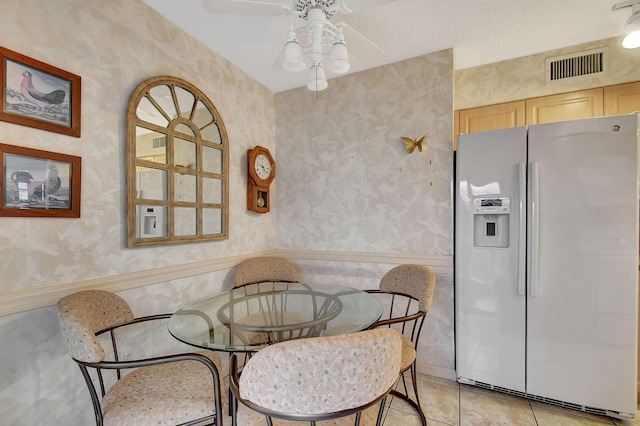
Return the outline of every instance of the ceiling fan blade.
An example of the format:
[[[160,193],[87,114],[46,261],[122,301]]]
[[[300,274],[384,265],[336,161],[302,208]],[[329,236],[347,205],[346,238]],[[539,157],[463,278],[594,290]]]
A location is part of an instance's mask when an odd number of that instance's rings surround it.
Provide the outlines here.
[[[384,59],[386,55],[385,51],[350,26],[344,23],[340,23],[336,25],[341,28],[349,53],[352,54],[365,63],[376,63]]]
[[[246,0],[201,0],[202,5],[205,10],[211,14],[226,15],[245,15],[268,16],[285,16],[291,13],[292,9],[289,0],[285,4],[274,1]]]
[[[371,8],[377,6],[388,3],[390,3],[397,0],[341,0],[339,6],[339,10],[344,13],[349,13]]]

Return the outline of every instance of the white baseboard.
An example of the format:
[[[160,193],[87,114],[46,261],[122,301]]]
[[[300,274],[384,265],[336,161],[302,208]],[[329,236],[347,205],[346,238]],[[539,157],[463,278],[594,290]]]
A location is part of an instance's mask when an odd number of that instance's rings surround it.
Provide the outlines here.
[[[422,363],[417,363],[416,367],[418,373],[450,380],[455,381],[457,378],[455,370],[443,367]]]

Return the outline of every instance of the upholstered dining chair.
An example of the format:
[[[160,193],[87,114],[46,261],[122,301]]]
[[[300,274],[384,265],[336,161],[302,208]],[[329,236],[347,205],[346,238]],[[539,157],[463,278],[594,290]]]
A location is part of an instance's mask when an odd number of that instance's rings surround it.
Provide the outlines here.
[[[237,287],[248,284],[273,281],[286,282],[299,282],[299,275],[294,265],[288,260],[281,257],[269,256],[250,258],[243,261],[236,266],[233,284]]]
[[[420,403],[417,385],[417,377],[416,364],[417,354],[416,349],[427,312],[432,302],[436,282],[435,275],[431,269],[423,265],[411,264],[405,264],[394,267],[382,277],[378,289],[366,291],[374,294],[382,300],[384,308],[384,312],[379,321],[369,328],[373,329],[381,327],[393,328],[402,333],[402,362],[400,379],[402,386],[399,391],[397,386],[391,391],[391,395],[397,396],[412,405],[421,417],[422,424],[426,426],[426,419]],[[405,377],[409,371],[415,400],[411,399]]]
[[[274,291],[282,283],[299,282],[299,274],[294,264],[285,258],[274,256],[262,256],[247,259],[241,262],[236,266],[234,274],[234,287],[240,287],[252,284],[270,282],[274,282],[273,287]],[[282,311],[283,319],[289,322],[295,322],[299,320],[296,316],[289,318],[292,314],[286,311]],[[266,343],[269,337],[263,334],[252,338],[254,344],[262,340]],[[263,314],[259,313],[245,318],[246,323],[251,323],[257,317],[261,318]],[[249,358],[252,354],[245,354],[245,360]]]
[[[99,290],[86,290],[62,297],[57,304],[62,338],[66,351],[78,365],[89,389],[97,425],[190,425],[205,422],[222,426],[222,406],[223,400],[220,357],[214,352],[180,354],[133,360],[120,360],[116,336],[124,336],[123,327],[158,319],[168,318],[171,314],[164,314],[135,318],[130,306],[120,297],[110,292]],[[101,342],[105,340],[110,343],[106,351]]]
[[[272,425],[329,424],[333,426],[350,425],[380,425],[382,420],[382,408],[386,395],[397,381],[400,369],[402,340],[400,333],[391,329],[376,329],[346,335],[311,338],[281,342],[260,350],[249,360],[238,377],[236,354],[231,359],[230,388],[236,400],[241,401],[235,419],[240,426]],[[380,408],[375,404],[381,401]]]

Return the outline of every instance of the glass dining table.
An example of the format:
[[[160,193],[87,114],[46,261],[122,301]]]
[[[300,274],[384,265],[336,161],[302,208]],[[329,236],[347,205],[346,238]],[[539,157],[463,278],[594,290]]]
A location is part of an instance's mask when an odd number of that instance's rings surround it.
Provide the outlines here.
[[[169,332],[177,339],[190,345],[206,349],[231,352],[254,352],[265,346],[282,341],[301,338],[347,334],[366,329],[380,319],[383,309],[382,302],[373,295],[363,291],[340,285],[278,282],[267,282],[256,284],[250,284],[212,295],[185,305],[172,315],[168,323]]]

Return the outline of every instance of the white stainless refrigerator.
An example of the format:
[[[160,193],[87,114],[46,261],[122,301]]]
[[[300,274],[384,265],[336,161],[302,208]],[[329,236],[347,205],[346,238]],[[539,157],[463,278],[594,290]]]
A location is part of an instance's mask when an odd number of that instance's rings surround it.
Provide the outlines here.
[[[636,409],[637,361],[638,241],[638,115],[632,114],[506,129],[459,136],[456,161],[455,258],[455,317],[456,371],[459,382],[493,389],[588,412],[622,418],[634,417]]]

